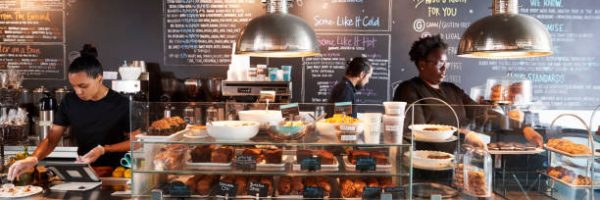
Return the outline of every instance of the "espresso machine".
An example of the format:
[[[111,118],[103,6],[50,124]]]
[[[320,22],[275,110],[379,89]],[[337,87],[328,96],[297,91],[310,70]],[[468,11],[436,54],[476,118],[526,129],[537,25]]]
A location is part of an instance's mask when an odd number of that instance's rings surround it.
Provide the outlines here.
[[[224,81],[222,84],[222,94],[227,103],[226,108],[226,117],[231,120],[236,119],[238,110],[253,110],[257,109],[262,110],[266,108],[273,110],[278,110],[280,104],[290,103],[292,95],[292,83],[289,81]],[[271,102],[263,102],[261,98],[261,92],[264,96],[265,92],[269,93],[274,93],[276,97],[268,99],[275,99]]]

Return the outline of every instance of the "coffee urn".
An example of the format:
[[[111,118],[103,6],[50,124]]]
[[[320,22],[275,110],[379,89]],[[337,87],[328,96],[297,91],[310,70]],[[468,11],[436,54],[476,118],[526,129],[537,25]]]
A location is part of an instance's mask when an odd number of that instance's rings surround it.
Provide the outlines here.
[[[38,127],[37,125],[38,131],[35,132],[37,132],[39,137],[39,141],[41,141],[45,138],[46,138],[49,132],[53,122],[54,118],[54,111],[56,111],[57,107],[57,102],[50,92],[44,92],[42,97],[39,102],[39,114]]]

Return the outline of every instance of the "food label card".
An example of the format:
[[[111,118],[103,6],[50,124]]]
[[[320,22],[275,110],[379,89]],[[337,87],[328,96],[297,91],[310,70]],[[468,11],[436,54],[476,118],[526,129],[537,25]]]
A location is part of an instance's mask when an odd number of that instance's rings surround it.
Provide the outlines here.
[[[312,171],[319,170],[321,169],[321,165],[320,158],[318,157],[314,157],[305,157],[301,160],[300,165],[301,163],[301,170],[307,170]]]
[[[338,102],[334,104],[334,114],[338,114],[349,115],[352,113],[352,102]]]
[[[319,187],[313,187],[305,186],[303,192],[303,198],[318,199],[322,199],[324,195],[323,189]]]
[[[375,171],[376,169],[376,162],[374,158],[368,157],[360,157],[356,159],[356,171]]]
[[[268,189],[266,185],[261,183],[249,182],[247,194],[251,196],[255,196],[257,195],[260,197],[267,197],[268,193]]]
[[[256,159],[254,156],[246,155],[240,155],[236,157],[236,166],[238,169],[245,170],[252,170],[256,169]]]
[[[224,196],[235,197],[237,192],[236,186],[234,184],[222,182],[219,182],[215,187],[214,191],[215,195]]]
[[[300,115],[298,103],[292,103],[294,104],[281,105],[280,108],[281,111],[283,116],[286,120],[287,121],[295,121],[296,117]]]
[[[365,187],[363,191],[362,198],[365,199],[379,199],[381,195],[382,189],[379,187]]]

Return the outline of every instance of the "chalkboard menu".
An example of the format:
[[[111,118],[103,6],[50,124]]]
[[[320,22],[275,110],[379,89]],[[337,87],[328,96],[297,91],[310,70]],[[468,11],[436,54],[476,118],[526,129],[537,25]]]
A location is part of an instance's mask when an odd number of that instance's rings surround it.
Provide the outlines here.
[[[227,66],[231,61],[231,56],[233,45],[242,29],[252,18],[259,16],[265,13],[263,4],[258,0],[236,0],[232,1],[214,0],[164,0],[164,43],[165,53],[164,64],[174,66]]]
[[[346,63],[354,57],[361,56],[369,58],[373,67],[373,75],[366,87],[359,91],[356,103],[364,104],[381,103],[381,101],[388,98],[388,94],[387,89],[389,85],[389,52],[390,36],[386,34],[328,34],[322,33],[318,35],[322,55],[314,57],[305,58],[303,63],[305,68],[304,81],[305,95],[304,102],[326,102],[335,83],[341,80],[345,73]]]
[[[471,87],[485,84],[487,78],[494,76],[508,76],[528,78],[533,82],[533,100],[541,102],[549,108],[576,106],[592,106],[600,103],[600,81],[597,77],[598,73],[600,52],[593,50],[600,32],[600,1],[590,0],[530,0],[520,1],[520,13],[532,16],[540,20],[552,34],[554,56],[525,59],[497,60],[488,60],[460,58],[455,55],[462,32],[474,21],[491,14],[490,6],[492,1],[463,0],[459,1],[419,1],[397,1],[398,5],[394,5],[395,9],[408,10],[395,18],[400,19],[394,28],[394,35],[403,35],[395,39],[392,51],[396,55],[400,55],[391,70],[394,75],[406,72],[416,75],[416,70],[407,57],[411,41],[421,36],[439,33],[450,45],[449,58],[450,64],[448,68],[446,81],[454,82],[460,86],[468,93]],[[407,76],[392,76],[392,82],[398,82],[411,78]],[[400,43],[396,40],[407,40]]]
[[[51,0],[14,1],[9,0],[0,2],[0,70],[13,69],[23,72],[26,78],[31,79],[64,79],[65,35],[64,19],[65,15],[64,10],[64,1]]]
[[[391,31],[391,14],[392,0],[301,0],[296,2],[291,9],[292,13],[301,17],[316,31],[346,32],[375,31]]]
[[[310,58],[305,58],[303,63],[304,71],[303,77],[304,89],[303,102],[326,102],[334,85],[344,77],[346,65],[353,57],[368,57],[373,66],[373,75],[366,87],[357,93],[356,103],[363,104],[378,104],[390,98],[389,87],[390,83],[389,72],[391,53],[391,24],[392,0],[362,1],[314,0],[297,1],[291,11],[305,20],[317,33],[322,55]]]
[[[555,55],[548,57],[506,60],[493,60],[460,58],[455,55],[461,35],[470,24],[483,17],[491,15],[492,0],[294,0],[289,11],[305,20],[317,33],[323,55],[300,59],[272,59],[252,58],[252,64],[268,64],[270,68],[285,65],[293,66],[293,102],[322,102],[327,99],[330,88],[343,77],[346,61],[356,56],[365,56],[371,59],[376,67],[374,77],[357,98],[358,103],[378,103],[392,98],[394,85],[419,75],[415,66],[410,60],[408,53],[413,42],[422,36],[440,34],[449,45],[449,62],[445,80],[456,84],[468,93],[472,87],[485,84],[488,77],[506,76],[525,77],[533,82],[533,100],[542,102],[550,108],[574,106],[590,106],[600,103],[600,79],[596,78],[600,67],[600,51],[596,51],[594,45],[600,33],[600,0],[520,0],[520,13],[532,16],[543,22],[552,35]],[[228,67],[216,67],[229,65],[232,44],[241,30],[249,20],[267,12],[261,0],[86,0],[69,1],[59,0],[5,0],[0,2],[0,50],[0,71],[9,67],[27,71],[27,77],[45,79],[64,78],[64,50],[65,41],[70,50],[77,50],[85,43],[92,43],[98,47],[100,58],[106,69],[114,70],[125,60],[142,59],[149,63],[157,63],[163,71],[173,71],[178,78],[225,76]],[[27,52],[27,55],[8,54],[6,51]],[[17,15],[26,16],[16,21]],[[24,59],[28,56],[36,60]]]

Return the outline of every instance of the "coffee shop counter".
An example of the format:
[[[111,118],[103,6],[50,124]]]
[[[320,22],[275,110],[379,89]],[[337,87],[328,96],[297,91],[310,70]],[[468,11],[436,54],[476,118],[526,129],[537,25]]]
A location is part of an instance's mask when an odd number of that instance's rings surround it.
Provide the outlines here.
[[[69,192],[62,192],[52,191],[47,188],[45,188],[43,193],[32,196],[21,198],[18,199],[22,199],[43,200],[50,199],[73,199],[82,200],[80,199],[93,200],[97,199],[100,200],[111,200],[130,199],[131,197],[130,195],[118,192],[116,194],[113,186],[100,186],[92,190],[81,192],[77,191],[77,192],[73,191]]]

